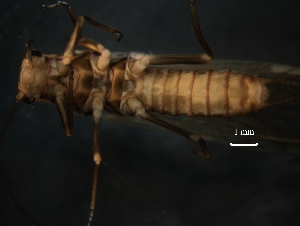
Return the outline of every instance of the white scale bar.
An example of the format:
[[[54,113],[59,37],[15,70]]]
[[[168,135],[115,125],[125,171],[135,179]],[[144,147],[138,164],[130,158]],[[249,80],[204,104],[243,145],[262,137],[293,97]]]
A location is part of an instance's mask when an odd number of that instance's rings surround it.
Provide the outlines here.
[[[230,143],[230,146],[258,146],[258,143],[252,144],[236,144]]]

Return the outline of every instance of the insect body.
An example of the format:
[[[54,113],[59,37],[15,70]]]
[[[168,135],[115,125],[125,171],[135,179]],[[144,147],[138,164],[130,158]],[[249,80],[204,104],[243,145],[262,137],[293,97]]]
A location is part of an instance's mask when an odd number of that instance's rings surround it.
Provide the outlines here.
[[[27,49],[22,64],[19,77],[18,92],[16,103],[22,100],[29,102],[37,101],[55,103],[57,107],[67,135],[71,135],[73,131],[72,118],[73,110],[85,114],[92,114],[94,125],[94,157],[95,165],[91,209],[89,223],[91,222],[96,198],[97,174],[101,160],[99,141],[99,123],[105,108],[109,111],[124,115],[131,115],[135,114],[142,118],[176,132],[197,143],[201,146],[203,153],[197,153],[208,160],[211,156],[201,135],[188,131],[158,118],[150,112],[167,113],[175,115],[200,116],[221,116],[225,117],[241,115],[253,112],[276,103],[290,101],[294,99],[287,99],[271,103],[266,102],[270,93],[264,84],[271,83],[278,83],[288,85],[299,85],[294,83],[259,78],[227,70],[220,72],[209,70],[205,72],[191,71],[177,71],[153,69],[149,65],[182,64],[209,63],[212,58],[212,52],[204,40],[198,24],[193,1],[190,1],[194,27],[198,38],[206,53],[205,54],[181,56],[177,55],[143,55],[136,58],[119,58],[111,59],[111,53],[100,44],[86,38],[80,38],[81,30],[84,20],[105,31],[122,36],[121,32],[102,24],[86,16],[75,18],[72,9],[67,3],[63,2],[50,6],[44,6],[50,8],[60,5],[66,6],[74,24],[74,28],[64,52],[63,56],[41,54],[39,51],[30,49],[30,41],[26,42]],[[74,53],[77,44],[90,49],[79,54]]]

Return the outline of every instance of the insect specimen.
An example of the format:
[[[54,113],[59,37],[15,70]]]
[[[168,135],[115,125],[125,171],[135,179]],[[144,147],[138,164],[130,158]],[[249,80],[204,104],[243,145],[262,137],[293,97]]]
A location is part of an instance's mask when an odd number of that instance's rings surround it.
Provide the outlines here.
[[[223,67],[223,69],[224,69],[224,68]],[[248,128],[247,127],[247,129],[248,129]],[[232,133],[233,133],[233,132],[232,131]]]

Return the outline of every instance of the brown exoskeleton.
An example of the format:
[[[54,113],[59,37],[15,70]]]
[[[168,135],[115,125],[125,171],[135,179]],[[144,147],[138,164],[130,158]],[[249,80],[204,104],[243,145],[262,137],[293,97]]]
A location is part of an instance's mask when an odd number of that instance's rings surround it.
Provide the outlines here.
[[[190,56],[144,56],[137,59],[127,58],[118,59],[113,61],[110,60],[110,52],[100,44],[84,38],[79,38],[84,19],[97,27],[116,34],[121,33],[84,16],[75,18],[71,8],[64,2],[52,6],[65,5],[68,9],[75,27],[64,52],[63,57],[46,55],[29,48],[29,41],[27,47],[26,56],[22,64],[19,82],[17,100],[42,101],[56,103],[67,135],[71,135],[73,131],[72,124],[72,118],[73,110],[80,113],[93,114],[94,126],[94,153],[95,167],[92,204],[90,209],[94,210],[97,173],[101,158],[99,147],[99,121],[104,108],[120,114],[134,114],[174,131],[200,144],[204,152],[204,157],[210,158],[210,154],[203,140],[200,136],[167,123],[153,116],[148,110],[152,110],[161,113],[192,115],[215,116],[230,116],[241,115],[258,110],[268,105],[264,102],[268,96],[268,91],[264,84],[270,81],[228,71],[222,72],[209,71],[202,73],[191,71],[184,72],[180,71],[156,70],[148,69],[148,65],[208,63],[212,57],[212,52],[204,40],[199,28],[193,1],[191,5],[194,27],[206,54]],[[74,51],[77,44],[86,47],[91,50],[74,56]]]

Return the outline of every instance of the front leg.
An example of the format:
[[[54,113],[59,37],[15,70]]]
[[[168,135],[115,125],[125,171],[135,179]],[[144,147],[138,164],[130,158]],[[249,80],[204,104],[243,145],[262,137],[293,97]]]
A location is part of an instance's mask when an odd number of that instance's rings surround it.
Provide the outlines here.
[[[74,51],[78,43],[78,41],[80,37],[81,31],[84,21],[86,21],[99,29],[103,30],[112,34],[114,34],[120,36],[116,39],[119,43],[121,39],[123,34],[123,33],[117,30],[116,29],[101,23],[85,15],[80,16],[76,18],[72,8],[69,4],[63,1],[58,1],[58,4],[48,5],[43,4],[42,7],[45,9],[50,9],[54,8],[58,6],[65,6],[74,25],[74,27],[64,52],[64,57],[63,61],[64,65],[66,65],[71,64],[74,53]]]
[[[90,23],[98,28],[114,34],[119,35],[119,37],[117,40],[119,42],[122,36],[122,33],[113,28],[109,27],[98,22],[86,16],[79,16],[76,21],[75,25],[69,39],[64,51],[63,58],[63,64],[66,65],[70,64],[72,62],[74,55],[74,51],[79,41],[80,35],[81,37],[81,31],[85,20],[86,21]],[[103,50],[102,46],[99,44],[90,40],[86,39],[83,38],[79,44],[86,47],[92,49],[90,50],[95,50],[98,52],[102,52]]]
[[[64,129],[67,136],[71,136],[73,132],[73,83],[74,79],[73,75],[74,75],[73,67],[70,63],[70,65],[68,65],[70,69],[69,69],[68,90],[68,94],[67,99],[66,101],[65,92],[65,87],[62,83],[58,83],[58,84],[54,86],[52,93],[56,100],[56,104]]]

